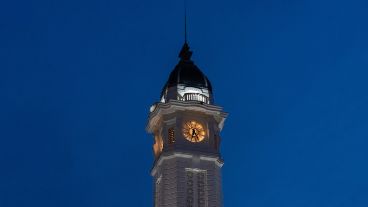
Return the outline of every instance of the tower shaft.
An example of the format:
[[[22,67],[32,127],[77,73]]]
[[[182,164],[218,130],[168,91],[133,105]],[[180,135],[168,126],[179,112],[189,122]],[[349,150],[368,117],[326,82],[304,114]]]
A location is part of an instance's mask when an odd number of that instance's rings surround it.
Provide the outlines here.
[[[222,107],[214,105],[212,90],[212,86],[209,80],[191,60],[192,53],[189,48],[189,45],[185,42],[182,49],[179,54],[180,60],[171,74],[161,93],[161,101],[152,105],[150,109],[149,118],[146,131],[154,135],[154,143],[153,148],[155,159],[151,173],[153,178],[154,202],[154,207],[222,207],[222,184],[221,169],[223,165],[223,161],[220,152],[220,145],[221,141],[220,134],[227,116],[227,113],[223,111]]]

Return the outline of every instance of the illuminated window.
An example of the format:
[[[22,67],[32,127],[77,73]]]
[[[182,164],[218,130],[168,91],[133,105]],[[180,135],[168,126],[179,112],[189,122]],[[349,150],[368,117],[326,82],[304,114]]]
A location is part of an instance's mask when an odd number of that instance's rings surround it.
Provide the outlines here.
[[[175,143],[175,132],[174,128],[169,128],[168,133],[168,143],[171,144]]]

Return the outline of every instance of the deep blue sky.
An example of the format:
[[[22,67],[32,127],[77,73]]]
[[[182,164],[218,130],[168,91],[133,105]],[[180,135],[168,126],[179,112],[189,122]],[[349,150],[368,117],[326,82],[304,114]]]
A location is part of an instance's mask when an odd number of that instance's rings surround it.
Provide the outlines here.
[[[152,165],[152,137],[144,131],[150,105],[159,99],[160,92],[170,72],[178,61],[177,56],[183,42],[183,1],[163,0],[124,1],[120,0],[4,1],[0,3],[0,207],[82,207],[152,206],[152,190],[149,172]],[[366,0],[281,0],[277,1],[267,0],[207,0],[199,1],[189,0],[189,42],[194,52],[193,59],[212,82],[214,87],[215,101],[230,113],[223,132],[222,152],[225,160],[223,171],[224,198],[226,207],[364,207],[368,206],[368,27],[368,4]]]

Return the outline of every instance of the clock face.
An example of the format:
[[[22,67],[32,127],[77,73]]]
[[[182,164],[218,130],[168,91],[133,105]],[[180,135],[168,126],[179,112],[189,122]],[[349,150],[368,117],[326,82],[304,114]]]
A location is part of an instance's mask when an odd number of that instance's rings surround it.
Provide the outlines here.
[[[186,122],[183,127],[183,134],[186,139],[191,142],[200,142],[204,140],[206,134],[204,129],[202,125],[199,123],[195,121],[188,121],[190,122]]]

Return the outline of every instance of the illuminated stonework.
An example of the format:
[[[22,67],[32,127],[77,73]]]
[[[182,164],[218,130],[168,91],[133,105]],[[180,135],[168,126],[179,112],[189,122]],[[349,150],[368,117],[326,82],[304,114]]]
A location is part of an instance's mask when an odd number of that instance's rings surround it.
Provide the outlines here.
[[[156,135],[155,136],[155,142],[153,146],[153,150],[156,158],[159,157],[159,156],[161,153],[163,149],[163,142],[162,137],[158,134]]]
[[[173,96],[175,96],[176,93],[176,100],[185,101],[198,101],[203,103],[210,104],[210,93],[208,89],[203,88],[187,87],[184,85],[178,85],[175,91],[170,90],[172,91],[170,92],[174,94]],[[168,101],[167,96],[170,96],[170,94],[168,94],[168,90],[166,90],[164,96],[161,97],[161,102],[165,103],[166,102]]]
[[[194,175],[192,171],[188,170],[186,170],[186,206],[188,207],[192,207],[194,204],[194,191],[193,187],[194,183],[193,179]]]
[[[186,206],[189,207],[197,206],[200,207],[207,207],[208,205],[207,184],[207,172],[206,170],[196,169],[187,168],[186,171],[186,191],[187,195],[186,200]],[[195,204],[194,201],[198,201]]]
[[[155,206],[160,206],[161,200],[160,195],[161,197],[161,193],[160,191],[162,187],[161,188],[161,183],[162,175],[161,175],[156,179],[155,186]]]
[[[222,207],[222,186],[221,169],[223,162],[220,152],[220,133],[224,125],[227,113],[223,111],[221,107],[214,105],[211,84],[207,78],[190,59],[191,53],[187,44],[184,44],[182,51],[180,53],[181,60],[172,72],[161,93],[161,100],[151,106],[148,123],[146,129],[150,133],[154,135],[154,143],[153,147],[155,159],[151,174],[154,180],[154,207]]]

